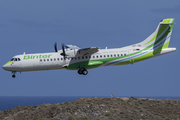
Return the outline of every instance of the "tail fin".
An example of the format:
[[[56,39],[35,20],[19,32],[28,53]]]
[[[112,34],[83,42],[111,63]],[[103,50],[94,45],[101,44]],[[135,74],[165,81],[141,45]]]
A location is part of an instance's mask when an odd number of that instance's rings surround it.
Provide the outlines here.
[[[164,19],[161,21],[156,29],[150,36],[140,43],[141,47],[149,49],[152,49],[152,47],[154,52],[153,53],[154,55],[160,52],[161,52],[162,49],[164,49],[168,48],[172,32],[174,21],[174,19],[172,18],[166,18],[168,19]]]

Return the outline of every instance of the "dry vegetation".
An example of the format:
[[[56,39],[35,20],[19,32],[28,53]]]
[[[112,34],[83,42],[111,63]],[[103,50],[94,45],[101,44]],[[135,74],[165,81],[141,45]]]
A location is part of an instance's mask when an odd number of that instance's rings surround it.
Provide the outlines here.
[[[166,99],[168,100],[148,99],[138,99],[133,97],[129,98],[119,98],[115,97],[109,98],[96,98],[92,97],[90,98],[81,98],[75,101],[62,103],[52,104],[46,104],[34,106],[19,106],[9,110],[1,111],[0,112],[0,120],[119,120],[119,119],[123,120],[140,119],[144,120],[145,119],[152,120],[156,119],[161,120],[159,119],[166,120],[173,120],[171,119],[178,120],[180,117],[180,100],[174,100]]]

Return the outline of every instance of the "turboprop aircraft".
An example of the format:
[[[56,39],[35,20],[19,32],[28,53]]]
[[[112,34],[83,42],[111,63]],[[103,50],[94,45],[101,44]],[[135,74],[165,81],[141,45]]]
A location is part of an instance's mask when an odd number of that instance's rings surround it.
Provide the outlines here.
[[[30,54],[23,54],[14,56],[11,60],[4,65],[3,64],[3,69],[7,70],[12,72],[12,77],[15,78],[15,73],[17,72],[34,71],[43,70],[64,69],[73,70],[77,70],[79,74],[87,75],[88,71],[87,70],[89,69],[96,68],[104,66],[109,66],[122,65],[131,64],[145,60],[154,57],[162,55],[168,53],[176,51],[176,48],[168,48],[171,36],[174,23],[174,19],[172,18],[166,18],[168,19],[163,19],[158,25],[155,31],[148,37],[143,41],[139,43],[124,47],[120,48],[107,49],[101,49],[98,47],[83,48],[83,49],[73,45],[66,45],[62,44],[62,50],[57,50],[57,45],[56,43],[54,44],[55,52],[44,53]]]

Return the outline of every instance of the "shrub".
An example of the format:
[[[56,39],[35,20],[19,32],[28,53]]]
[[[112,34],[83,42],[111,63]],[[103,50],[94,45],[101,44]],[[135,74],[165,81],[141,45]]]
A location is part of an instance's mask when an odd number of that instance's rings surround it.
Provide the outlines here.
[[[143,102],[148,100],[146,99],[141,99],[142,102],[143,100]]]
[[[67,120],[75,120],[75,118],[71,116],[67,118],[69,119]]]
[[[120,114],[124,114],[124,112],[120,112]]]
[[[105,116],[110,116],[112,115],[108,112],[109,113],[105,113]]]
[[[37,118],[37,120],[46,120],[43,118]]]
[[[72,109],[68,107],[65,109],[69,110]]]
[[[88,120],[92,118],[92,116],[81,116],[83,117],[78,117],[77,120]]]

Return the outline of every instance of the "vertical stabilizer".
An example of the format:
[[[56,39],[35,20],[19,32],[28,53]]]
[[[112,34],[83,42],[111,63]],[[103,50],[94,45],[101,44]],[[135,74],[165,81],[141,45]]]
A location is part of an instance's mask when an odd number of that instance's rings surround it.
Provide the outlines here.
[[[154,52],[152,53],[156,54],[158,53],[163,49],[164,49],[168,48],[171,36],[174,23],[174,19],[172,18],[169,18],[165,19],[161,20],[161,21],[155,31],[147,38],[142,42],[140,43],[141,45],[141,47],[148,49],[152,49],[153,47]]]

